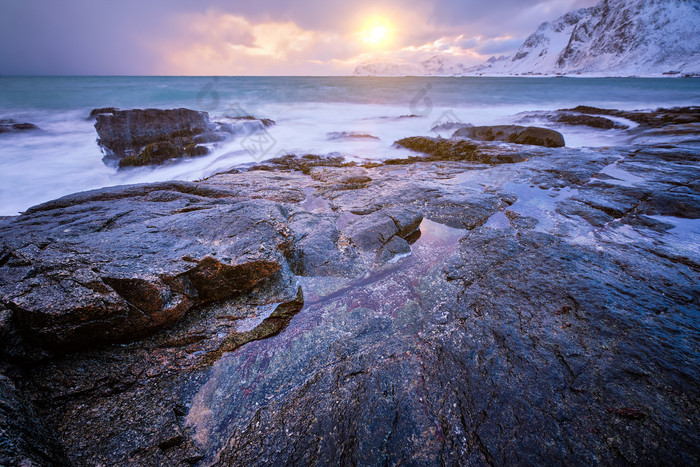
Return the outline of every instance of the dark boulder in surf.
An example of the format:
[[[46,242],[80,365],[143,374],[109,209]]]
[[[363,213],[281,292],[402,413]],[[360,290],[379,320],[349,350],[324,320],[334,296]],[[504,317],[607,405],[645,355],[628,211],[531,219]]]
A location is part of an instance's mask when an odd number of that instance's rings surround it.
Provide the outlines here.
[[[11,119],[4,119],[0,121],[0,134],[7,133],[11,133],[22,132],[30,130],[37,130],[40,128],[34,124],[26,122],[22,123],[19,123]]]
[[[274,120],[267,118],[259,118],[251,115],[247,115],[231,116],[228,115],[223,118],[235,121],[256,121],[260,123],[264,127],[270,127],[276,125],[276,123]]]
[[[465,127],[458,130],[453,133],[453,137],[466,138],[483,141],[500,141],[512,143],[541,146],[553,148],[564,147],[565,143],[563,136],[558,131],[537,127],[526,127],[514,125],[496,125],[494,126],[483,126]]]
[[[168,160],[181,157],[205,154],[207,148],[196,149],[195,137],[210,132],[217,131],[217,125],[211,122],[207,113],[183,108],[177,109],[148,109],[114,110],[109,113],[98,113],[95,125],[99,138],[98,142],[107,155],[107,161],[115,159],[120,167],[156,164],[160,164]]]
[[[554,122],[577,126],[587,126],[600,129],[626,129],[628,126],[617,123],[607,118],[596,116],[567,113],[563,113],[552,118]]]
[[[163,164],[173,159],[206,155],[209,151],[207,144],[219,142],[234,137],[244,137],[264,130],[268,127],[274,125],[274,120],[251,117],[225,117],[220,121],[211,121],[208,113],[184,108],[174,109],[143,109],[117,110],[112,108],[94,109],[90,116],[96,116],[95,128],[98,134],[98,143],[105,152],[104,163],[123,167],[153,165]]]

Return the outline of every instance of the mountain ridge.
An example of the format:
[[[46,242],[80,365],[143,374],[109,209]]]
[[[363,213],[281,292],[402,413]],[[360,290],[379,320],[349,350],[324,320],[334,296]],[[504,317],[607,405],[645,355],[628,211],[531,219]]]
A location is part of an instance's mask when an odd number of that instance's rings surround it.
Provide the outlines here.
[[[410,75],[573,75],[620,76],[660,76],[665,74],[700,75],[700,2],[693,0],[603,0],[594,6],[571,11],[554,20],[542,23],[511,56],[492,57],[483,64],[471,67],[452,62],[449,67],[434,67],[431,63],[449,63],[452,59],[443,55],[437,55],[416,64],[404,63],[399,65],[382,62],[364,62],[355,69],[355,75],[405,74]]]

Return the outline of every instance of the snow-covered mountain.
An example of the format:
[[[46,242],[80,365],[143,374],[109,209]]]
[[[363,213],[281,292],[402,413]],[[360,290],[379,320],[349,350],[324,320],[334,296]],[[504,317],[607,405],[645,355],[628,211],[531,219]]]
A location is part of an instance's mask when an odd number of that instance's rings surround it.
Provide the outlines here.
[[[353,74],[363,76],[411,76],[434,75],[458,75],[463,73],[468,69],[463,64],[457,63],[453,58],[436,55],[418,63],[394,62],[377,61],[370,60],[362,63],[356,67]]]
[[[502,60],[496,60],[468,70],[468,74],[480,73],[489,74],[524,74],[533,73],[552,74],[651,75],[675,71],[690,73],[700,73],[700,0],[603,0],[596,6],[570,12],[554,21],[543,23],[512,56]]]
[[[425,71],[419,65],[415,64],[407,63],[387,62],[379,60],[368,60],[359,64],[355,69],[353,74],[359,76],[411,76],[426,75]]]
[[[603,0],[595,6],[573,11],[553,21],[541,24],[513,55],[506,57],[493,57],[481,65],[460,71],[458,66],[452,65],[447,72],[435,73],[422,63],[409,70],[409,65],[398,74],[522,75],[535,74],[553,75],[558,74],[575,74],[609,76],[627,76],[631,75],[652,76],[672,72],[700,74],[700,0]],[[390,68],[382,69],[382,64],[374,63],[369,66],[361,65],[355,70],[355,74],[392,74]],[[373,73],[379,69],[387,73]],[[432,57],[437,61],[444,57]]]

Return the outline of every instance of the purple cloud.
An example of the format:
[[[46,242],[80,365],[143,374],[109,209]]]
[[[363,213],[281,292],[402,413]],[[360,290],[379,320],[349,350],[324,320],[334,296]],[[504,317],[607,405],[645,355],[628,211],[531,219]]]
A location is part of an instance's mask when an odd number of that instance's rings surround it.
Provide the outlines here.
[[[355,60],[363,59],[374,52],[406,54],[413,50],[429,51],[464,50],[475,56],[511,52],[542,21],[549,20],[574,8],[593,5],[596,0],[426,0],[359,0],[352,2],[333,0],[313,0],[252,2],[215,0],[156,0],[150,1],[122,0],[118,2],[78,0],[0,0],[0,74],[145,74],[216,73],[229,74],[300,73],[331,74],[351,72]],[[391,25],[391,36],[379,51],[363,43],[360,30],[364,20],[376,16]]]

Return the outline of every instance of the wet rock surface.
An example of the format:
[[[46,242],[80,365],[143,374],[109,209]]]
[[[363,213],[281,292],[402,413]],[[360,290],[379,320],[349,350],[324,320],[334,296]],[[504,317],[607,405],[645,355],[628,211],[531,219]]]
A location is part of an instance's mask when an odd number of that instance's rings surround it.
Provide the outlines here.
[[[551,111],[523,112],[518,122],[525,123],[550,122],[578,126],[585,126],[602,130],[630,130],[632,136],[639,133],[654,134],[650,130],[655,129],[659,130],[656,134],[697,134],[700,121],[700,109],[696,107],[661,108],[654,110],[628,110],[606,109],[587,106],[578,106],[574,108]]]
[[[574,108],[566,110],[585,115],[605,115],[624,118],[644,126],[656,128],[678,124],[683,124],[700,123],[700,107],[659,108],[652,111],[625,111],[613,109],[605,109],[587,106],[578,106]]]
[[[267,171],[286,170],[298,170],[307,175],[311,173],[311,169],[315,167],[351,167],[357,164],[348,162],[341,156],[324,156],[308,154],[300,157],[293,155],[288,155],[266,160],[264,164],[259,164],[252,167],[251,170]]]
[[[343,131],[341,132],[331,132],[327,134],[328,140],[335,141],[342,141],[365,140],[379,140],[380,138],[366,133],[354,132]]]
[[[453,133],[453,137],[466,138],[482,141],[502,141],[517,144],[523,144],[541,146],[552,148],[565,147],[565,142],[563,136],[557,131],[545,128],[535,127],[525,127],[514,125],[497,125],[493,126],[473,126],[461,128]]]
[[[430,131],[433,132],[455,130],[474,125],[470,124],[466,124],[462,122],[446,122],[433,126]]]
[[[596,116],[567,113],[563,113],[555,116],[551,119],[555,122],[571,125],[580,125],[603,129],[624,129],[628,127],[626,126],[615,122],[607,118]]]
[[[96,108],[92,110],[91,111],[87,118],[87,120],[95,120],[99,115],[106,114],[112,114],[117,111],[120,110],[114,107],[103,107],[101,108]]]
[[[700,414],[699,320],[700,150],[696,143],[597,149],[509,148],[433,138],[415,138],[404,146],[426,153],[407,160],[362,165],[331,156],[287,156],[195,183],[175,182],[104,189],[62,198],[0,221],[0,310],[2,418],[2,464],[28,459],[41,464],[103,465],[544,464],[696,464]]]
[[[5,252],[1,275],[3,299],[30,338],[59,348],[89,345],[134,337],[177,321],[194,305],[225,298],[247,291],[279,270],[285,242],[285,220],[278,207],[262,202],[220,203],[233,195],[224,191],[199,190],[195,184],[181,183],[134,186],[124,191],[105,190],[80,194],[33,208],[17,222],[1,228]]]
[[[46,424],[38,414],[34,406],[17,388],[11,379],[0,373],[0,465],[59,465],[66,460],[52,430]]]

